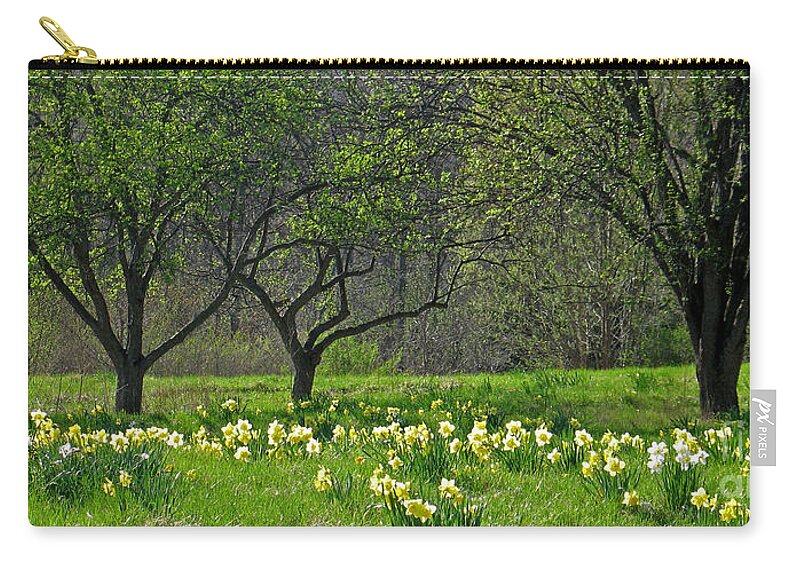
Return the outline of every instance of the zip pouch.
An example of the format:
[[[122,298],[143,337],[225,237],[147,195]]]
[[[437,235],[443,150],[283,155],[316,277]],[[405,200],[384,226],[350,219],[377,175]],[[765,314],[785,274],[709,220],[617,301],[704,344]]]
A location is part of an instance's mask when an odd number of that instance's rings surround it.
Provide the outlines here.
[[[749,65],[742,60],[105,60],[73,42],[54,21],[44,17],[40,23],[65,51],[29,65],[29,519],[33,525],[458,526],[741,526],[749,519]]]

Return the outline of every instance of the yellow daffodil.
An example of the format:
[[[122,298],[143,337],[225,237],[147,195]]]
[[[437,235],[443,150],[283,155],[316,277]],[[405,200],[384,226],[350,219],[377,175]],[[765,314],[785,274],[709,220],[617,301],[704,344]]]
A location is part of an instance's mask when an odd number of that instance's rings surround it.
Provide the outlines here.
[[[248,462],[252,454],[251,453],[247,446],[240,446],[234,454],[234,458],[241,461]]]
[[[698,509],[704,508],[709,506],[709,497],[706,491],[702,486],[700,488],[692,492],[691,495],[690,503]]]
[[[405,506],[407,515],[412,516],[418,519],[423,523],[427,522],[437,510],[436,506],[429,504],[426,500],[424,503],[422,499],[405,500],[403,504]]]
[[[47,418],[47,414],[40,410],[35,410],[30,413],[30,417],[34,424],[38,426],[39,424]]]
[[[509,433],[502,441],[503,445],[503,450],[512,452],[520,446],[520,442],[514,436]]]
[[[311,438],[307,441],[306,448],[307,453],[312,454],[319,454],[321,451],[321,445],[319,441],[314,438]]]
[[[128,472],[124,470],[120,470],[119,475],[119,483],[121,487],[127,488],[131,486],[133,480],[131,476]]]
[[[720,519],[724,522],[729,522],[736,518],[739,514],[740,510],[740,506],[736,499],[731,499],[727,501],[719,511]]]
[[[626,464],[623,460],[617,457],[609,457],[603,469],[611,475],[609,476],[613,477],[621,473],[624,468]]]
[[[394,496],[397,500],[402,501],[410,499],[409,492],[411,484],[410,482],[404,482],[393,480],[391,486]]]
[[[561,453],[558,448],[554,448],[551,452],[547,454],[547,459],[553,463],[554,463],[558,462],[561,458]]]
[[[333,487],[332,479],[330,470],[324,466],[320,466],[318,471],[316,477],[313,482],[315,489],[319,492],[325,492]]]
[[[575,444],[579,447],[587,446],[591,445],[593,439],[591,435],[585,430],[577,430],[575,433],[574,440]]]
[[[344,427],[338,424],[334,428],[332,432],[332,442],[341,442],[346,439],[347,433]]]
[[[631,491],[626,491],[622,500],[622,504],[627,507],[637,507],[640,503],[640,499],[637,491],[633,490]]]
[[[534,432],[536,442],[539,447],[541,447],[548,444],[552,437],[552,433],[548,431],[544,424],[541,424]]]
[[[452,501],[456,504],[460,504],[464,499],[463,495],[460,490],[455,484],[455,481],[442,478],[439,488],[441,497]]]
[[[440,421],[439,424],[438,432],[442,437],[447,438],[451,437],[455,430],[455,426],[451,422],[447,421]]]
[[[116,452],[121,453],[125,451],[129,445],[129,441],[127,437],[119,433],[110,435],[110,445]]]

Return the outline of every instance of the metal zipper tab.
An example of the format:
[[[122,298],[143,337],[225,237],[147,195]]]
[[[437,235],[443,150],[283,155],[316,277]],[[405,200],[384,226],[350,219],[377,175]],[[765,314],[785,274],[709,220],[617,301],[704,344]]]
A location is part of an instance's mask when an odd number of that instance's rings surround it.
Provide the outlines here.
[[[52,19],[46,16],[40,18],[39,23],[56,42],[64,49],[64,53],[60,55],[56,55],[46,56],[41,59],[44,61],[51,61],[72,63],[93,64],[99,63],[96,52],[93,49],[76,45],[59,24]]]

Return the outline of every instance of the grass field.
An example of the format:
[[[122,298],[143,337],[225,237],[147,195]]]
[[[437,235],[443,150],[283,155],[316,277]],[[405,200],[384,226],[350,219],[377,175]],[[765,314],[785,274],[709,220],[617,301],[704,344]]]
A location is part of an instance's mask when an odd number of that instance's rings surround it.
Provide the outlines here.
[[[744,422],[700,423],[697,388],[692,367],[441,376],[319,377],[312,400],[289,409],[289,377],[215,377],[145,378],[144,413],[138,417],[112,414],[114,379],[110,376],[30,377],[29,409],[46,411],[50,418],[31,423],[29,518],[33,525],[345,525],[437,524],[446,525],[741,525],[746,519],[749,483],[746,442],[748,427]],[[675,427],[688,429],[697,439],[687,436],[709,456],[688,470],[674,469]],[[664,470],[658,475],[646,467],[650,443],[664,441],[669,449]],[[718,500],[717,507],[689,505],[689,493],[701,486]],[[747,412],[750,367],[744,366],[740,380],[740,406]],[[708,435],[707,428],[731,428],[725,442]],[[102,442],[101,429],[107,434],[128,432],[126,440]],[[135,428],[164,427],[160,434],[137,437]],[[594,442],[578,445],[577,431],[587,430]],[[607,468],[615,458],[625,462],[617,472]],[[454,433],[440,433],[440,422],[448,422]],[[457,437],[464,447],[453,453],[451,443]],[[304,436],[296,425],[312,428]]]

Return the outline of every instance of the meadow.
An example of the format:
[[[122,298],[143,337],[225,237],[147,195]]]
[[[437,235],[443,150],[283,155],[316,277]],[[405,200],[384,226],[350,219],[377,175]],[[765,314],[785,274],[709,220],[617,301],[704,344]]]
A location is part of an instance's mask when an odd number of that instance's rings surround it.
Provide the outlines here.
[[[29,519],[33,525],[347,526],[432,525],[455,526],[585,526],[742,525],[749,517],[749,427],[744,420],[701,421],[693,367],[597,370],[547,370],[514,373],[423,377],[406,375],[320,376],[311,400],[291,402],[289,377],[146,377],[142,415],[113,413],[114,379],[109,375],[32,376],[29,380]],[[750,366],[744,365],[739,382],[740,407],[747,418]]]

